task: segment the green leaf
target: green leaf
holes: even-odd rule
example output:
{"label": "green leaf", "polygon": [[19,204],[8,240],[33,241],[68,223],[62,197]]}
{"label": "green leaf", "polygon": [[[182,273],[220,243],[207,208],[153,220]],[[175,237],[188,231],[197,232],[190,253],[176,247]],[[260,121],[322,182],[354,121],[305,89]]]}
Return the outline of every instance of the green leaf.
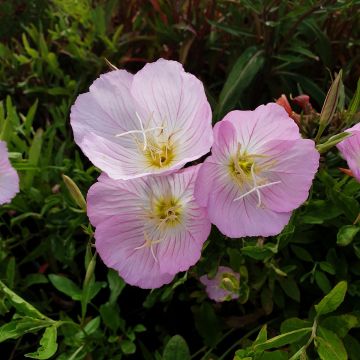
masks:
{"label": "green leaf", "polygon": [[269,352],[265,352],[261,355],[259,356],[258,360],[288,360],[288,353],[284,351],[276,350],[278,351]]}
{"label": "green leaf", "polygon": [[109,303],[111,303],[111,304],[116,302],[118,297],[121,293],[125,286],[126,285],[123,279],[119,276],[117,272],[111,269],[110,269],[107,276],[108,281],[111,293],[110,296]]}
{"label": "green leaf", "polygon": [[121,320],[119,316],[119,309],[116,303],[110,304],[112,303],[107,303],[100,306],[100,314],[104,323],[108,327],[112,330],[115,331],[119,328],[121,324]]}
{"label": "green leaf", "polygon": [[31,333],[36,332],[39,330],[52,324],[53,323],[46,320],[40,320],[35,318],[27,317],[22,317],[20,318],[14,319],[0,327],[0,343],[6,340],[11,339],[15,339],[27,333]]}
{"label": "green leaf", "polygon": [[286,333],[279,335],[264,342],[260,344],[257,344],[254,348],[256,351],[265,350],[273,348],[277,348],[281,347],[285,345],[294,343],[298,341],[307,335],[311,333],[312,329],[312,327],[307,327],[309,328],[305,328],[296,330]]}
{"label": "green leaf", "polygon": [[352,314],[342,314],[344,315],[330,316],[326,318],[321,321],[321,326],[326,328],[332,331],[337,334],[340,338],[344,338],[350,329],[360,326],[360,323],[358,317]]}
{"label": "green leaf", "polygon": [[346,246],[350,244],[354,239],[356,235],[360,230],[360,227],[355,225],[343,225],[339,230],[337,234],[337,244],[340,246]]}
{"label": "green leaf", "polygon": [[318,327],[317,335],[315,339],[315,344],[317,351],[319,355],[321,360],[347,360],[348,358],[345,348],[340,338],[336,334],[331,331],[321,327]]}
{"label": "green leaf", "polygon": [[264,343],[267,339],[267,325],[265,324],[261,329],[258,335],[253,344],[253,346],[258,345],[256,344]]}
{"label": "green leaf", "polygon": [[353,360],[358,360],[358,359],[360,352],[360,344],[359,340],[355,339],[353,336],[347,335],[343,340],[345,347],[350,359]]}
{"label": "green leaf", "polygon": [[120,347],[123,353],[126,354],[134,354],[136,351],[136,346],[132,341],[128,340],[122,340],[120,343]]}
{"label": "green leaf", "polygon": [[347,282],[345,281],[341,281],[318,303],[320,304],[315,305],[315,309],[317,314],[319,315],[323,315],[334,311],[339,307],[344,300],[347,289]]}
{"label": "green leaf", "polygon": [[317,150],[322,154],[328,151],[346,138],[351,136],[351,133],[343,132],[342,133],[331,136],[328,140],[321,144],[318,144],[316,147]]}
{"label": "green leaf", "polygon": [[0,293],[3,293],[10,302],[20,314],[34,318],[47,320],[52,321],[40,312],[34,307],[19,296],[7,287],[4,283],[0,281]]}
{"label": "green leaf", "polygon": [[298,302],[300,302],[300,291],[296,282],[293,278],[279,278],[278,280],[281,287],[286,294],[288,296],[294,300]]}
{"label": "green leaf", "polygon": [[[29,165],[36,167],[38,165],[40,157],[43,139],[42,137],[43,135],[43,131],[42,129],[38,129],[35,135],[30,148],[29,153],[29,157],[28,161]],[[24,187],[29,190],[33,183],[33,179],[35,175],[36,170],[27,170],[25,175],[24,182]]]}
{"label": "green leaf", "polygon": [[56,289],[72,298],[72,299],[76,301],[80,301],[82,297],[82,290],[71,280],[63,276],[56,275],[54,274],[50,274],[49,277],[50,282],[51,282]]}
{"label": "green leaf", "polygon": [[198,307],[194,308],[195,321],[195,325],[199,333],[203,338],[206,345],[210,346],[214,346],[217,342],[221,335],[221,330],[219,320],[215,313],[213,308],[208,302],[204,302]]}
{"label": "green leaf", "polygon": [[169,340],[164,349],[162,360],[189,360],[191,359],[190,354],[190,352],[187,344],[183,337],[179,335],[175,335]]}
{"label": "green leaf", "polygon": [[227,112],[233,108],[244,92],[252,82],[263,66],[265,59],[262,49],[260,52],[256,47],[250,47],[243,52],[234,65],[228,76],[220,95],[218,105],[214,113],[216,114],[215,119],[218,120]]}
{"label": "green leaf", "polygon": [[95,283],[95,279],[94,272],[95,270],[97,253],[95,252],[87,266],[86,271],[85,278],[83,284],[83,289],[81,295],[82,320],[83,319],[84,319],[86,315],[87,307],[88,304],[96,294],[100,291],[101,287],[100,283]]}
{"label": "green leaf", "polygon": [[316,283],[323,292],[325,294],[327,294],[331,289],[331,284],[327,276],[321,271],[316,270],[314,277],[316,282]]}
{"label": "green leaf", "polygon": [[350,122],[352,119],[352,118],[358,110],[360,106],[360,78],[359,78],[357,83],[357,87],[354,95],[349,105],[348,111],[348,115]]}
{"label": "green leaf", "polygon": [[312,325],[312,323],[311,322],[307,320],[303,320],[298,318],[289,318],[282,322],[280,329],[281,333],[286,333],[305,328],[311,327]]}
{"label": "green leaf", "polygon": [[25,354],[25,357],[33,358],[34,359],[48,359],[54,355],[56,353],[58,345],[57,342],[57,329],[55,326],[51,326],[47,328],[46,329],[40,341],[40,346],[37,350],[36,352],[32,353]]}

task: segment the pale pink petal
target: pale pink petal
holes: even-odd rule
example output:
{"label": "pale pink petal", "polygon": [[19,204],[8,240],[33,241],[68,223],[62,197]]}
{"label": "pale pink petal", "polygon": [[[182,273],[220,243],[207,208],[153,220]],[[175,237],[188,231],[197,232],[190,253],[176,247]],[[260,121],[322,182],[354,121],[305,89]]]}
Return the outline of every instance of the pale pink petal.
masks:
{"label": "pale pink petal", "polygon": [[204,167],[200,169],[199,178],[204,179],[214,176],[209,193],[200,195],[199,192],[202,187],[202,183],[198,181],[196,189],[196,197],[204,196],[208,198],[207,210],[210,221],[217,226],[220,231],[226,236],[234,238],[249,236],[267,236],[279,234],[288,222],[291,216],[291,212],[278,213],[269,209],[257,206],[257,198],[255,192],[240,200],[234,201],[241,193],[238,186],[223,174],[216,177],[210,167]]}
{"label": "pale pink petal", "polygon": [[12,199],[19,191],[19,178],[17,173],[13,167],[12,167],[8,158],[8,153],[6,143],[0,140],[0,205],[2,204],[9,203]]}
{"label": "pale pink petal", "polygon": [[314,176],[318,168],[320,155],[316,149],[313,141],[305,139],[295,140],[296,141],[284,140],[274,140],[269,142],[262,148],[262,152],[268,156],[258,162],[260,166],[265,166],[269,163],[269,169],[263,172],[263,176],[267,178],[269,182],[275,182],[280,181],[280,183],[271,186],[260,190],[262,197],[264,206],[272,210],[280,212],[288,212],[298,207],[307,199]]}
{"label": "pale pink petal", "polygon": [[354,176],[360,183],[360,123],[345,131],[353,134],[341,142],[337,146],[343,156],[347,162],[349,167],[354,175]]}
{"label": "pale pink petal", "polygon": [[130,214],[129,215],[117,216],[112,217],[97,226],[95,234],[96,241],[95,246],[101,258],[107,266],[118,271],[119,275],[129,284],[146,289],[159,287],[172,281],[175,276],[162,272],[160,269],[159,263],[155,261],[150,251],[146,248],[140,249],[134,249],[143,245],[144,239],[143,230],[142,232],[143,221]]}
{"label": "pale pink petal", "polygon": [[211,110],[201,81],[191,74],[185,72],[181,64],[177,62],[160,59],[153,63],[146,64],[134,77],[131,90],[132,94],[138,105],[138,111],[143,119],[152,118],[153,121],[152,126],[164,126],[166,131],[171,134],[175,144],[177,144],[179,162],[183,165],[187,162],[194,160],[209,152],[213,139],[211,123]]}
{"label": "pale pink petal", "polygon": [[130,87],[134,76],[124,70],[117,70],[101,75],[90,87],[90,92],[79,95],[71,109],[71,123],[74,133],[75,140],[81,148],[84,137],[93,133],[110,141],[115,144],[119,144],[128,145],[133,144],[130,137],[116,137],[115,135],[119,133],[137,128],[135,113],[134,101],[130,93]]}
{"label": "pale pink petal", "polygon": [[270,104],[260,106],[253,111],[233,111],[229,113],[224,117],[223,121],[228,121],[233,124],[237,131],[239,142],[250,153],[257,153],[259,148],[268,141],[276,139],[291,140],[299,139],[301,138],[298,127],[288,115],[283,107],[274,103],[268,103]]}

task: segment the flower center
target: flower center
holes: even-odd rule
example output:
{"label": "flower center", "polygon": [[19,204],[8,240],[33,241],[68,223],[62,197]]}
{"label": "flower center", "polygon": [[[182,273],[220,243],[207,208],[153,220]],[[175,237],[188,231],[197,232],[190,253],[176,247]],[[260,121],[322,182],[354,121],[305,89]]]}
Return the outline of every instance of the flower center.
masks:
{"label": "flower center", "polygon": [[236,155],[231,158],[229,166],[231,175],[242,191],[246,185],[250,186],[250,189],[234,199],[233,201],[237,201],[242,199],[253,193],[256,193],[258,200],[257,206],[260,207],[262,204],[260,188],[261,189],[268,187],[281,183],[281,181],[268,182],[266,178],[262,178],[256,173],[265,169],[263,168],[268,168],[270,165],[259,167],[256,165],[255,158],[259,158],[264,157],[263,155],[249,154],[245,152],[241,152],[241,146],[242,145],[238,144],[238,149]]}
{"label": "flower center", "polygon": [[156,143],[155,139],[149,139],[147,149],[143,152],[149,164],[155,167],[160,168],[168,166],[174,158],[174,153],[172,144],[169,141],[161,143]]}
{"label": "flower center", "polygon": [[153,212],[153,218],[157,223],[158,230],[166,226],[169,227],[174,227],[180,223],[182,211],[182,207],[179,200],[172,197],[164,198],[160,200],[154,205]]}
{"label": "flower center", "polygon": [[166,240],[166,232],[164,232],[165,228],[173,228],[181,223],[182,210],[182,206],[179,199],[177,199],[172,196],[168,196],[157,200],[152,202],[150,210],[147,211],[148,215],[147,215],[152,221],[152,225],[150,229],[144,231],[144,243],[140,246],[133,249],[137,250],[145,248],[149,248],[152,256],[155,262],[158,262],[154,249],[154,245],[156,245]]}

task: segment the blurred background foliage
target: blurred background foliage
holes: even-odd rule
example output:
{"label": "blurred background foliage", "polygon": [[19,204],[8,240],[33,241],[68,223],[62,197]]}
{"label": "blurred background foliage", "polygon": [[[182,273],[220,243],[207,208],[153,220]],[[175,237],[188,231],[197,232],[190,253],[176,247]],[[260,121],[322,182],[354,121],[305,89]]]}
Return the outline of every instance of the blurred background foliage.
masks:
{"label": "blurred background foliage", "polygon": [[[232,359],[236,350],[250,346],[264,323],[271,338],[284,330],[279,325],[288,318],[315,319],[313,307],[339,280],[346,280],[350,286],[341,312],[349,317],[333,320],[348,330],[337,335],[338,354],[345,346],[349,357],[356,360],[360,350],[359,335],[360,259],[360,240],[356,220],[359,213],[360,184],[338,171],[338,166],[346,166],[334,150],[322,157],[322,166],[309,201],[295,213],[289,225],[281,235],[272,239],[226,239],[214,229],[199,264],[177,278],[171,285],[150,292],[126,286],[115,272],[109,271],[93,256],[92,233],[85,213],[72,198],[62,178],[64,173],[74,180],[84,195],[99,173],[75,146],[69,124],[69,111],[77,95],[86,91],[93,80],[109,69],[105,58],[117,67],[135,72],[146,63],[161,57],[177,60],[203,81],[216,121],[231,109],[252,109],[260,104],[273,101],[282,94],[291,95],[308,94],[315,111],[320,111],[334,74],[342,69],[344,83],[336,117],[338,125],[330,127],[324,136],[330,136],[357,121],[358,100],[351,115],[346,109],[356,90],[360,71],[360,5],[357,1],[201,0],[50,0],[5,0],[0,3],[0,135],[9,145],[12,162],[21,175],[21,192],[11,204],[0,207],[0,311],[3,316],[0,338],[1,357],[5,359],[22,359],[25,352],[36,358],[81,359],[175,359],[171,352],[174,347],[183,359]],[[197,277],[205,273],[214,274],[220,262],[241,273],[240,300],[215,305],[207,299]],[[293,345],[280,351],[238,355],[240,359],[287,359],[304,345],[296,338]],[[316,112],[307,134],[313,136],[318,123]],[[309,358],[317,358],[310,344],[308,350]],[[29,303],[19,302],[16,294],[24,298]],[[46,327],[40,348],[35,352]],[[302,111],[295,103],[294,110]]]}

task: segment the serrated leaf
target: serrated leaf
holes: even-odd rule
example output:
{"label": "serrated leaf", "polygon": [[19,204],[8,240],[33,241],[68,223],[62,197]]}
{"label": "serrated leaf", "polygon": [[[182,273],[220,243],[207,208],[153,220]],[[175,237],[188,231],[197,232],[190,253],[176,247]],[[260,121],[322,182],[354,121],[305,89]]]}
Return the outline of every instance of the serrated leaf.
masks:
{"label": "serrated leaf", "polygon": [[163,354],[162,360],[190,360],[191,358],[189,349],[187,344],[183,337],[179,335],[175,335],[170,339],[165,347]]}
{"label": "serrated leaf", "polygon": [[345,281],[341,281],[318,303],[320,304],[315,305],[315,309],[317,314],[319,315],[323,315],[334,311],[339,307],[344,300],[347,289],[347,282]]}

